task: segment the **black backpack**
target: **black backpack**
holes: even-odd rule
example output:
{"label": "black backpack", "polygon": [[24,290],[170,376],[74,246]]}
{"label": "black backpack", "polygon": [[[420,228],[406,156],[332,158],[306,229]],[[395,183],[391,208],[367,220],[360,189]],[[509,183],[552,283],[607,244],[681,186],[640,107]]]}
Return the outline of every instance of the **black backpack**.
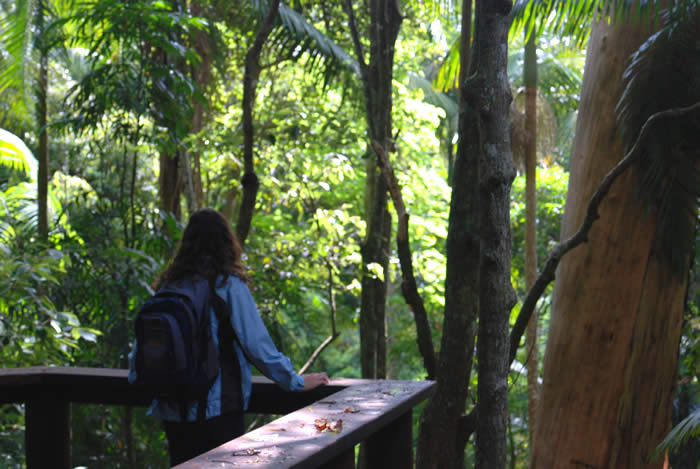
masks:
{"label": "black backpack", "polygon": [[[225,345],[232,344],[231,337],[235,337],[228,319],[221,311],[223,302],[210,287],[206,280],[200,277],[162,288],[141,306],[135,321],[135,332],[137,343],[134,365],[136,373],[136,384],[146,385],[157,399],[177,402],[180,406],[181,415],[184,422],[188,402],[198,401],[198,419],[203,419],[209,390],[217,378],[221,365],[218,349],[212,338],[208,309],[213,305],[219,319],[219,337],[223,354],[229,356],[224,361],[233,366],[233,370],[240,370],[233,348]],[[232,368],[227,366],[223,370],[225,376],[241,374],[226,372]]]}

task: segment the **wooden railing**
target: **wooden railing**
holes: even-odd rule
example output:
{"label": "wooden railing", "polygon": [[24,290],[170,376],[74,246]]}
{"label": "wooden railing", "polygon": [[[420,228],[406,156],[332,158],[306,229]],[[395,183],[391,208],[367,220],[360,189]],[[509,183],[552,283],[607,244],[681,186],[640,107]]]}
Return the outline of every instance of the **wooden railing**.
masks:
{"label": "wooden railing", "polygon": [[[333,379],[329,385],[305,392],[286,392],[264,377],[253,377],[253,387],[248,412],[287,415],[178,466],[180,469],[233,467],[278,468],[314,468],[318,467],[355,468],[354,446],[365,441],[364,455],[369,467],[388,468],[412,468],[412,409],[433,391],[434,383],[429,381]],[[70,469],[70,403],[88,403],[108,405],[147,406],[152,401],[148,389],[128,384],[126,370],[93,368],[30,367],[22,368],[0,369],[0,403],[25,403],[25,445],[27,469]]]}

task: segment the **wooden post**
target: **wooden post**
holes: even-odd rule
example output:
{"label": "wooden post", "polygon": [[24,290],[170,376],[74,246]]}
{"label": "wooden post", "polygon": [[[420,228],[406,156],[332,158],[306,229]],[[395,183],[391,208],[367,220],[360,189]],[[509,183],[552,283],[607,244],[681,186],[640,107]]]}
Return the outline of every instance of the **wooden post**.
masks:
{"label": "wooden post", "polygon": [[71,465],[70,442],[70,406],[69,402],[46,397],[42,398],[29,400],[26,404],[25,415],[26,424],[25,437],[25,449],[27,469],[70,469]]}
{"label": "wooden post", "polygon": [[354,447],[335,457],[330,461],[322,466],[321,465],[321,469],[355,469],[355,453]]}
{"label": "wooden post", "polygon": [[394,421],[377,432],[367,439],[365,447],[367,467],[389,469],[396,469],[409,468],[413,467],[412,436],[412,428],[413,422],[411,409],[401,415]]}

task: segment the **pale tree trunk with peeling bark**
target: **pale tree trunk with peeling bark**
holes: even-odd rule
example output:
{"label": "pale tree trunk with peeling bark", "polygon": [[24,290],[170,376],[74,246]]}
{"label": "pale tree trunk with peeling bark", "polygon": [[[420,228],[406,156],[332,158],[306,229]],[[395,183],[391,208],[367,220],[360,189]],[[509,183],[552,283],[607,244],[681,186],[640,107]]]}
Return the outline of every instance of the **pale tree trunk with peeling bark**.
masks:
{"label": "pale tree trunk with peeling bark", "polygon": [[[650,464],[646,459],[668,431],[671,419],[671,408],[687,276],[672,274],[661,253],[654,248],[657,226],[654,210],[648,213],[639,198],[639,171],[633,166],[615,182],[599,210],[600,218],[589,232],[588,241],[563,258],[557,271],[548,343],[544,361],[544,375],[530,468],[534,469],[558,467],[585,468],[662,468],[663,459]],[[635,24],[608,25],[600,23],[594,26],[589,44],[575,141],[573,147],[568,195],[562,225],[562,240],[571,235],[583,218],[589,198],[606,172],[622,158],[623,151],[615,121],[615,108],[622,91],[621,77],[628,57],[651,33]]]}

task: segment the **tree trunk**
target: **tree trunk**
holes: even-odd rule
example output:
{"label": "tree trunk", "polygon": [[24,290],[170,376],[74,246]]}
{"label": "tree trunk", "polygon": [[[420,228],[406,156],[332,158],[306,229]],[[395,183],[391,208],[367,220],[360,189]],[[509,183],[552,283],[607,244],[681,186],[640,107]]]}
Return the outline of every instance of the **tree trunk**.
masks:
{"label": "tree trunk", "polygon": [[507,75],[507,45],[512,0],[478,0],[477,4],[474,41],[474,56],[479,58],[471,72],[475,77],[470,89],[478,115],[476,119],[479,147],[480,169],[479,182],[481,227],[480,298],[477,354],[478,358],[478,383],[476,437],[476,469],[505,469],[507,454],[507,412],[509,358],[509,316],[516,299],[510,280],[511,237],[510,232],[510,190],[515,173],[511,154],[509,112],[512,97]]}
{"label": "tree trunk", "polygon": [[460,419],[464,414],[472,365],[475,336],[475,323],[479,308],[479,261],[480,257],[479,180],[478,127],[472,101],[474,97],[467,82],[469,74],[472,0],[463,0],[460,49],[459,108],[470,110],[459,114],[458,128],[459,140],[452,170],[452,190],[448,224],[446,277],[445,284],[445,304],[442,336],[436,376],[437,389],[422,413],[418,441],[416,467],[422,469],[462,468],[466,440],[459,441]]}
{"label": "tree trunk", "polygon": [[[526,137],[525,162],[526,188],[526,256],[525,268],[526,286],[528,290],[534,285],[537,275],[536,222],[536,190],[537,130],[537,63],[535,31],[533,29],[525,45],[524,79],[526,90],[525,121]],[[533,445],[537,399],[539,389],[538,378],[539,352],[537,340],[538,323],[536,310],[528,322],[526,338],[526,353],[529,435],[530,447]]]}
{"label": "tree trunk", "polygon": [[462,8],[462,28],[459,106],[459,142],[454,165],[447,245],[447,266],[444,325],[437,374],[437,390],[422,414],[418,446],[417,468],[458,468],[463,466],[464,446],[474,426],[474,419],[463,417],[473,356],[476,317],[479,316],[479,402],[476,421],[477,443],[476,467],[503,468],[506,461],[508,340],[508,316],[514,301],[514,293],[510,284],[509,193],[514,173],[510,148],[508,113],[511,96],[506,74],[507,38],[512,3],[508,1],[476,1],[474,45],[469,53],[469,40],[471,29],[471,0],[464,0]]}
{"label": "tree trunk", "polygon": [[[194,40],[194,48],[201,60],[192,70],[192,76],[196,86],[204,96],[207,89],[211,81],[212,71],[212,50],[213,46],[209,31],[205,29],[200,29],[195,33]],[[197,150],[191,153],[193,196],[193,205],[195,209],[201,208],[204,203],[204,194],[201,173],[200,151]],[[195,97],[193,103],[193,119],[191,132],[196,135],[202,131],[205,121],[205,116],[206,104]],[[199,0],[191,1],[190,8],[190,14],[194,17],[199,17],[203,15],[202,7]]]}
{"label": "tree trunk", "polygon": [[[365,210],[366,235],[361,249],[363,264],[360,323],[362,377],[366,378],[379,379],[386,377],[386,332],[385,317],[389,255],[391,251],[391,217],[388,207],[388,187],[381,173],[377,158],[368,158],[367,163]],[[370,65],[364,69],[363,80],[369,138],[377,142],[385,149],[390,151],[395,147],[392,138],[392,106],[393,64],[395,45],[402,19],[397,1],[372,0],[369,5],[370,13]],[[374,274],[367,267],[372,265],[378,265],[383,273],[383,279]]]}
{"label": "tree trunk", "polygon": [[171,154],[165,149],[161,149],[160,158],[159,188],[160,204],[160,209],[173,215],[177,220],[181,217],[180,200],[180,196],[182,188],[182,175],[179,166],[179,154]]}
{"label": "tree trunk", "polygon": [[257,84],[261,70],[259,60],[263,46],[269,35],[279,10],[280,0],[272,0],[265,18],[259,28],[253,44],[246,54],[243,84],[243,111],[242,122],[244,142],[243,154],[244,158],[244,173],[241,179],[243,190],[243,195],[236,227],[236,234],[241,245],[244,245],[249,233],[254,212],[259,184],[259,180],[254,168],[254,120],[253,111],[256,98]]}
{"label": "tree trunk", "polygon": [[[670,428],[672,400],[687,277],[671,274],[660,252],[653,249],[657,229],[654,210],[647,211],[638,198],[639,174],[634,167],[618,179],[600,208],[600,218],[590,231],[587,242],[562,259],[556,278],[548,344],[544,360],[544,379],[537,419],[535,441],[530,468],[572,467],[605,468],[662,468],[663,459],[650,464],[646,459]],[[588,200],[605,173],[621,159],[623,152],[615,122],[615,106],[621,94],[621,77],[628,57],[649,35],[650,31],[642,31],[636,23],[611,26],[600,22],[594,26],[589,44],[575,140],[573,146],[568,195],[562,225],[562,240],[574,232],[582,220]]]}
{"label": "tree trunk", "polygon": [[[38,231],[39,239],[44,242],[48,241],[49,222],[48,221],[48,197],[49,163],[48,132],[47,126],[48,120],[47,98],[48,94],[48,52],[43,45],[40,54],[38,82],[37,83],[37,112],[39,132],[38,171],[37,185],[38,207]],[[43,18],[39,25],[40,31],[43,27]],[[43,11],[43,6],[41,3],[38,8]]]}

